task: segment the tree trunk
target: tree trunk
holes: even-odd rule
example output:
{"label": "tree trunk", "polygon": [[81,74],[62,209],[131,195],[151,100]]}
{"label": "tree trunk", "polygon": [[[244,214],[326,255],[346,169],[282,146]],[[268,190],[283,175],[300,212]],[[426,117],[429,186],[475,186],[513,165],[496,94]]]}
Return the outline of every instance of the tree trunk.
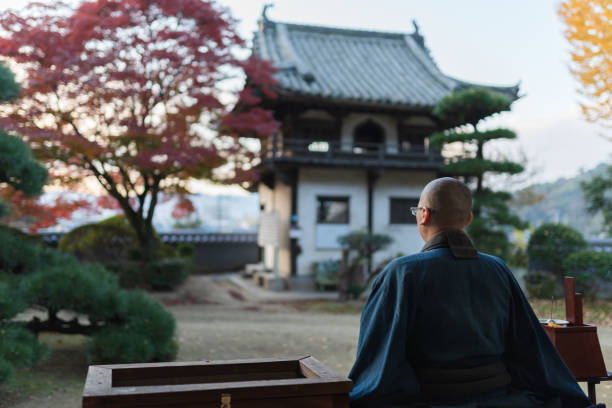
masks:
{"label": "tree trunk", "polygon": [[[484,145],[484,141],[480,140],[477,144],[477,150],[476,155],[477,159],[482,159],[484,158],[483,151]],[[477,175],[477,183],[476,192],[478,193],[482,192],[483,188],[483,183],[484,173],[481,173]]]}
{"label": "tree trunk", "polygon": [[159,248],[157,244],[157,240],[155,239],[152,224],[146,220],[141,220],[140,227],[137,231],[137,237],[139,242],[142,258],[146,263],[155,259],[159,258]]}

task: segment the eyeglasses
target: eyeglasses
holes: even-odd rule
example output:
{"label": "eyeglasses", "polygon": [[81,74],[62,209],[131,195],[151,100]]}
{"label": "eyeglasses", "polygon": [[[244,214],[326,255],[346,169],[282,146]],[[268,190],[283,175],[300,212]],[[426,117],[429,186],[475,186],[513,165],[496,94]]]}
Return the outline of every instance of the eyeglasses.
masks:
{"label": "eyeglasses", "polygon": [[413,216],[416,216],[419,210],[420,211],[422,209],[426,209],[431,212],[435,211],[434,210],[427,207],[410,207],[410,210]]}

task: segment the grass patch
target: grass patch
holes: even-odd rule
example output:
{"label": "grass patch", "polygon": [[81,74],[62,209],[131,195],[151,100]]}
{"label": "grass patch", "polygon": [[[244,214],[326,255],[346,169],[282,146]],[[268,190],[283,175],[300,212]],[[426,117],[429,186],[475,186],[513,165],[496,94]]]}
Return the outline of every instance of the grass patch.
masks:
{"label": "grass patch", "polygon": [[11,406],[35,398],[48,398],[59,392],[73,392],[77,389],[77,396],[84,385],[88,364],[86,354],[86,347],[87,337],[79,335],[65,335],[53,333],[40,333],[40,341],[48,345],[51,351],[48,357],[38,367],[17,369],[14,380],[0,387],[0,406]]}
{"label": "grass patch", "polygon": [[319,301],[315,302],[311,302],[306,305],[306,312],[318,313],[341,314],[360,314],[362,311],[364,303],[362,302],[348,302],[326,301]]}
{"label": "grass patch", "polygon": [[[584,322],[588,324],[611,327],[612,325],[612,300],[596,300],[592,301],[585,301],[583,305]],[[529,301],[538,318],[550,318],[552,309],[552,317],[558,319],[565,319],[565,300],[562,298],[553,301],[542,299],[530,299]]]}

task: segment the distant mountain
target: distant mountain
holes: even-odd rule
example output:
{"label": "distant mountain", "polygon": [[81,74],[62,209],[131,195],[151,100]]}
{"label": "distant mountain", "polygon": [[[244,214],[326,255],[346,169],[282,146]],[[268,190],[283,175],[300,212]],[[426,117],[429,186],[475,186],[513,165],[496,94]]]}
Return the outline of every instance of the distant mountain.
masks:
{"label": "distant mountain", "polygon": [[601,238],[605,237],[601,227],[603,221],[601,215],[594,215],[587,213],[583,194],[580,185],[581,181],[590,180],[593,176],[603,173],[608,164],[602,163],[591,170],[582,172],[571,178],[561,178],[552,182],[532,185],[516,192],[510,205],[513,211],[524,219],[530,222],[532,226],[536,228],[541,224],[551,222],[565,224],[581,232],[587,238]]}

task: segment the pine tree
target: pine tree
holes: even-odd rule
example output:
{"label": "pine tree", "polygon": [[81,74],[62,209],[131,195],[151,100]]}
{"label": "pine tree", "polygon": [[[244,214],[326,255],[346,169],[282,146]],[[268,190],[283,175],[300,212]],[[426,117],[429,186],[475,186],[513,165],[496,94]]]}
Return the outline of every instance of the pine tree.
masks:
{"label": "pine tree", "polygon": [[511,194],[503,191],[495,191],[485,185],[485,174],[516,174],[525,170],[521,164],[508,160],[497,161],[485,158],[485,145],[492,140],[505,139],[515,139],[516,135],[513,131],[503,128],[488,130],[480,130],[479,125],[482,120],[502,111],[509,111],[513,101],[503,94],[482,88],[468,88],[456,91],[442,99],[434,109],[434,113],[448,131],[432,135],[431,142],[434,147],[442,148],[445,144],[458,142],[463,144],[461,152],[448,158],[441,170],[443,174],[460,178],[472,187],[474,218],[467,231],[479,250],[504,258],[509,255],[510,245],[506,232],[508,227],[523,229],[527,227],[526,223],[510,212],[506,202],[511,199]]}
{"label": "pine tree", "polygon": [[[24,142],[18,137],[8,134],[0,128],[0,183],[6,184],[28,195],[35,195],[39,194],[47,178],[47,170],[34,159],[30,150]],[[20,90],[19,86],[15,81],[12,72],[5,65],[0,64],[0,102],[5,102],[16,98]],[[7,215],[10,211],[8,204],[0,198],[0,217]]]}

